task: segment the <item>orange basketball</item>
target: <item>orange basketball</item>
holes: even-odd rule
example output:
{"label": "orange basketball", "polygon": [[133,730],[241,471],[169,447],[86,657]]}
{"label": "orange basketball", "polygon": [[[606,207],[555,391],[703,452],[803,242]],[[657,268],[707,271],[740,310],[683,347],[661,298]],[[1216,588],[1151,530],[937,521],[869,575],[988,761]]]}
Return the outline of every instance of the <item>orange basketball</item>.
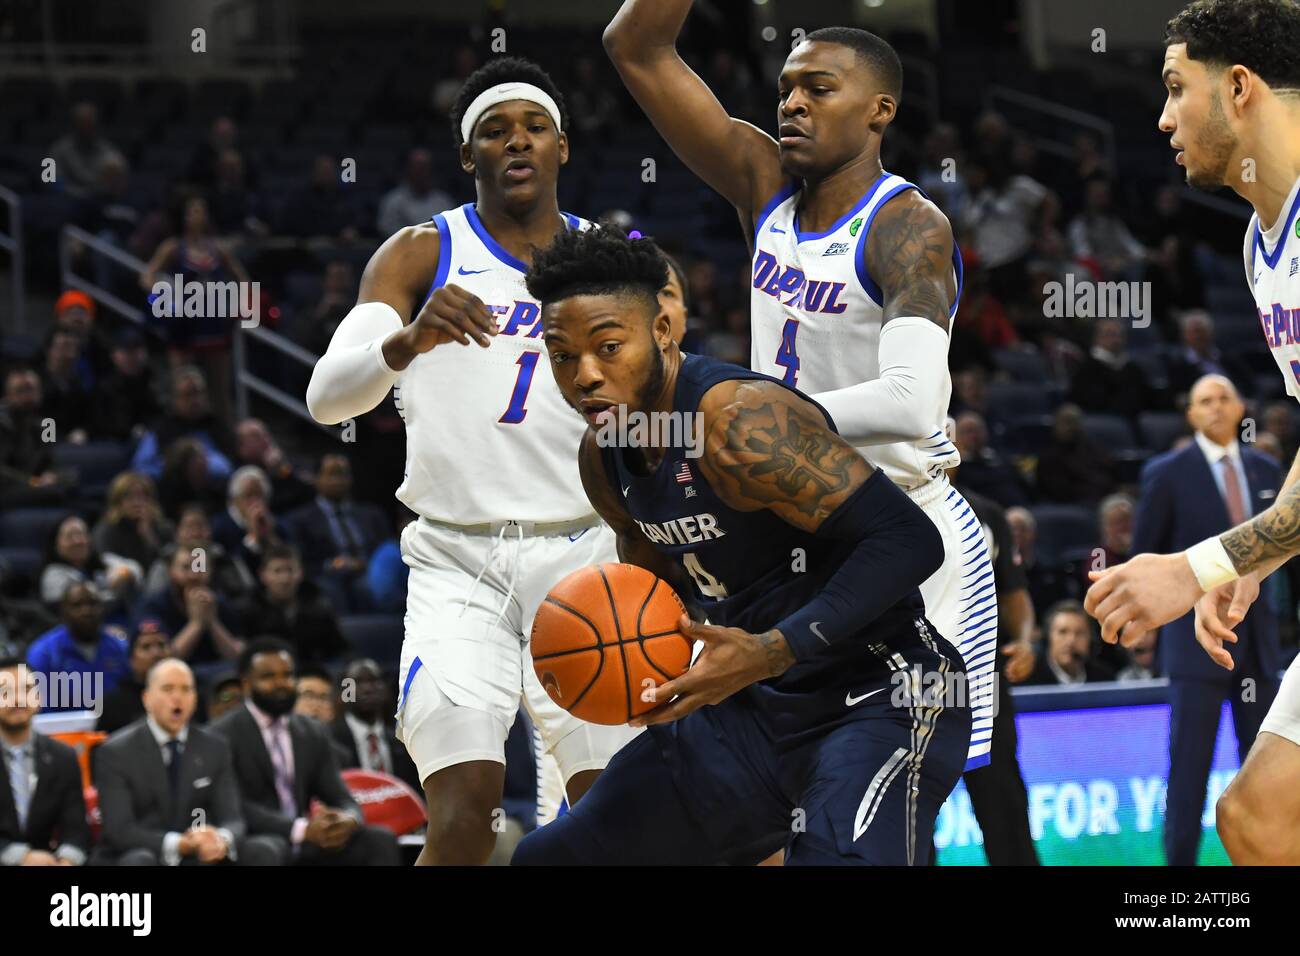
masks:
{"label": "orange basketball", "polygon": [[540,682],[555,703],[581,719],[598,724],[619,725],[659,705],[643,699],[644,691],[680,676],[689,666],[693,644],[677,629],[684,607],[671,586],[642,567],[626,564],[601,564],[578,569],[553,586],[536,613],[531,636],[532,661]]}

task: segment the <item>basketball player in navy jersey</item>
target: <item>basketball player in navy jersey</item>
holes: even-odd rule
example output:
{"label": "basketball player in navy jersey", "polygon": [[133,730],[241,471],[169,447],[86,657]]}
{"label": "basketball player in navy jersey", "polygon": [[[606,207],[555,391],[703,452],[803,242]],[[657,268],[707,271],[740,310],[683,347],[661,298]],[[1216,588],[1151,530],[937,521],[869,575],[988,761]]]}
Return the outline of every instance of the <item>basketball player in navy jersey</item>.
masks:
{"label": "basketball player in navy jersey", "polygon": [[992,564],[982,536],[971,534],[973,512],[945,475],[961,458],[942,430],[952,388],[946,355],[961,288],[961,259],[947,218],[916,186],[881,167],[881,141],[899,109],[903,80],[901,62],[886,41],[864,30],[836,27],[811,31],[791,52],[778,79],[776,137],[730,115],[674,47],[692,0],[626,0],[604,33],[605,46],[629,90],[679,159],[736,208],[752,255],[750,299],[751,367],[798,387],[828,409],[842,437],[906,492],[931,518],[944,540],[944,561],[921,586],[929,620],[964,655],[974,722],[967,770],[988,764],[993,730],[997,610]]}
{"label": "basketball player in navy jersey", "polygon": [[[666,264],[653,242],[601,228],[563,234],[535,257],[527,287],[543,305],[544,340],[558,390],[587,423],[578,458],[583,484],[592,505],[617,533],[620,556],[667,579],[710,625],[682,618],[683,633],[705,646],[687,673],[651,691],[660,705],[634,722],[650,729],[623,748],[573,811],[524,838],[513,857],[516,864],[755,864],[785,846],[787,863],[925,864],[935,816],[961,774],[970,737],[970,708],[951,689],[964,670],[959,652],[929,626],[918,588],[943,559],[940,535],[919,507],[837,435],[826,411],[793,388],[760,373],[678,350],[657,293],[666,283]],[[667,413],[688,429],[698,416],[704,446],[632,446],[603,439],[612,416]]]}
{"label": "basketball player in navy jersey", "polygon": [[410,572],[400,673],[398,733],[419,770],[430,813],[421,864],[482,864],[495,844],[503,791],[505,739],[523,700],[563,778],[570,801],[577,800],[619,747],[634,735],[632,728],[589,725],[558,708],[540,687],[527,655],[532,616],[552,584],[574,569],[615,558],[614,536],[583,495],[575,457],[583,430],[552,385],[540,338],[539,305],[528,296],[523,279],[533,252],[559,233],[586,223],[559,210],[555,184],[568,155],[564,101],[547,73],[528,61],[508,57],[492,61],[467,79],[451,114],[462,170],[475,179],[477,200],[395,233],[374,254],[362,279],[357,305],[341,323],[313,373],[306,398],[313,417],[330,425],[371,410],[392,388],[407,430],[407,469],[397,496],[420,517],[402,532],[402,553]]}
{"label": "basketball player in navy jersey", "polygon": [[[1198,0],[1168,22],[1162,78],[1169,93],[1157,125],[1168,135],[1190,186],[1205,189],[1231,188],[1254,207],[1243,246],[1243,263],[1265,339],[1291,396],[1300,401],[1300,6],[1290,0]],[[1300,460],[1296,458],[1273,505],[1229,531],[1173,555],[1146,554],[1091,575],[1084,606],[1100,622],[1103,640],[1131,645],[1147,633],[1195,609],[1195,633],[1200,644],[1219,665],[1233,671],[1235,660],[1224,644],[1238,642],[1233,632],[1259,594],[1261,581],[1300,551]],[[1300,865],[1300,656],[1290,665],[1238,775],[1217,802],[1215,825],[1234,864]]]}

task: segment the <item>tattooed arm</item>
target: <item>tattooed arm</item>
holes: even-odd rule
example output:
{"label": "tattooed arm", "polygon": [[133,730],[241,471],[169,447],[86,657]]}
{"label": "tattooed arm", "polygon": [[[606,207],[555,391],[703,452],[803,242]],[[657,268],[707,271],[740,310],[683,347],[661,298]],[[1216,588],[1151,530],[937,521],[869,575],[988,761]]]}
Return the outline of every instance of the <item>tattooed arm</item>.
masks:
{"label": "tattooed arm", "polygon": [[683,634],[706,645],[688,673],[657,688],[656,698],[672,701],[633,722],[636,726],[676,720],[703,705],[714,704],[750,684],[786,672],[791,666],[859,633],[866,624],[907,595],[938,568],[943,558],[942,540],[931,520],[882,473],[876,471],[848,444],[828,427],[824,416],[813,404],[783,386],[767,381],[726,381],[711,388],[700,404],[707,439],[699,468],[717,495],[731,507],[741,511],[769,510],[808,534],[856,543],[842,564],[808,604],[759,635],[736,628],[683,623]]}
{"label": "tattooed arm", "polygon": [[879,344],[879,378],[813,396],[828,410],[841,435],[855,446],[928,439],[941,429],[952,387],[947,364],[950,307],[958,295],[952,261],[954,244],[951,226],[941,210],[914,190],[907,190],[887,202],[878,212],[862,247],[863,264],[880,289],[884,314]]}

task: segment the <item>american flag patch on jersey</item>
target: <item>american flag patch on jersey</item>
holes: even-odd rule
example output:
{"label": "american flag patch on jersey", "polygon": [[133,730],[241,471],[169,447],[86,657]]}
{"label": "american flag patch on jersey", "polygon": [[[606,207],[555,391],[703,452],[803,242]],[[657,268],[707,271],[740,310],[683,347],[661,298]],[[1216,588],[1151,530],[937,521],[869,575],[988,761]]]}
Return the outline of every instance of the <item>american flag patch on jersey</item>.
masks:
{"label": "american flag patch on jersey", "polygon": [[682,461],[675,475],[677,483],[686,483],[692,480],[691,472],[687,461]]}

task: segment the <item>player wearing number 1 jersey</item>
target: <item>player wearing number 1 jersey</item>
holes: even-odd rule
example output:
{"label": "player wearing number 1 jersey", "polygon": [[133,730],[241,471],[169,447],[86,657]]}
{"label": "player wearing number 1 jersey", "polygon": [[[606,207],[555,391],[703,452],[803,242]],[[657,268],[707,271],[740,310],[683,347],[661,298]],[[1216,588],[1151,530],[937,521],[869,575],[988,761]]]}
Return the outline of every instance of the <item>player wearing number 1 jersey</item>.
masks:
{"label": "player wearing number 1 jersey", "polygon": [[[1255,209],[1245,236],[1244,264],[1265,339],[1292,396],[1300,400],[1300,6],[1290,0],[1199,0],[1169,21],[1162,78],[1169,92],[1159,122],[1194,188],[1232,188]],[[1213,660],[1232,671],[1235,659],[1223,645],[1238,642],[1232,631],[1259,594],[1261,580],[1300,552],[1300,460],[1296,458],[1273,505],[1239,526],[1174,555],[1148,554],[1095,574],[1084,605],[1101,622],[1103,639],[1128,645],[1195,608],[1195,634]],[[1241,769],[1218,802],[1216,825],[1234,864],[1300,864],[1300,660],[1290,665]]]}
{"label": "player wearing number 1 jersey", "polygon": [[315,419],[334,424],[373,408],[391,388],[407,429],[407,467],[397,496],[420,517],[402,533],[402,552],[410,571],[399,689],[398,734],[416,763],[431,812],[421,863],[478,864],[486,862],[495,842],[504,778],[504,743],[522,698],[563,776],[572,803],[635,730],[586,724],[556,707],[541,688],[526,656],[533,615],[552,584],[577,567],[617,560],[613,534],[599,519],[584,495],[575,460],[584,425],[565,407],[543,354],[539,305],[528,293],[523,279],[534,250],[548,245],[558,233],[588,225],[558,208],[555,182],[568,154],[563,99],[546,73],[527,61],[501,58],[468,78],[452,114],[462,168],[475,178],[477,201],[433,216],[431,223],[401,229],[375,253],[363,277],[358,304],[340,325],[313,374],[306,400]]}
{"label": "player wearing number 1 jersey", "polygon": [[973,722],[967,770],[988,764],[993,728],[997,609],[992,563],[975,514],[945,476],[960,457],[942,429],[952,388],[947,361],[949,338],[961,288],[961,263],[950,225],[940,210],[914,185],[882,169],[880,143],[899,106],[902,66],[889,44],[863,29],[833,28],[813,31],[793,49],[778,80],[777,140],[748,123],[733,119],[674,49],[692,0],[627,0],[604,34],[606,47],[633,95],[681,160],[736,207],[752,252],[751,293],[752,367],[810,394],[830,412],[844,438],[907,493],[933,521],[944,539],[945,562],[921,587],[927,616],[964,657]]}

